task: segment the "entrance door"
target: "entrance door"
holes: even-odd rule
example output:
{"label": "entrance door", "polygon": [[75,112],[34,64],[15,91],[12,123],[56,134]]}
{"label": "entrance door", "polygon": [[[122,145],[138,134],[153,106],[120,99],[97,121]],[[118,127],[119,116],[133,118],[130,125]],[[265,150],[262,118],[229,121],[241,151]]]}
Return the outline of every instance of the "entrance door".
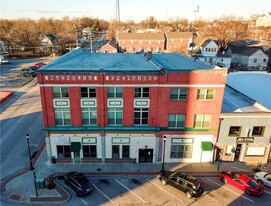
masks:
{"label": "entrance door", "polygon": [[234,161],[238,161],[240,156],[240,153],[242,148],[242,144],[237,144],[236,151],[235,149],[235,154]]}
{"label": "entrance door", "polygon": [[153,162],[153,149],[139,149],[139,162]]}
{"label": "entrance door", "polygon": [[75,163],[79,163],[80,161],[80,152],[74,152],[74,161]]}

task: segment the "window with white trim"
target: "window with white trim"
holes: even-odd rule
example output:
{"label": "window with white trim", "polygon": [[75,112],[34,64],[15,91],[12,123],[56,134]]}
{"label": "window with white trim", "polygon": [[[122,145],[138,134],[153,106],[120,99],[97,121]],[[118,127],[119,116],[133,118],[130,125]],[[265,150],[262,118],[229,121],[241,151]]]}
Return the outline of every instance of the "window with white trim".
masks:
{"label": "window with white trim", "polygon": [[68,87],[52,87],[53,94],[53,98],[68,98],[69,96],[69,94]]}
{"label": "window with white trim", "polygon": [[146,87],[136,87],[134,93],[134,97],[137,98],[149,98],[150,94],[150,88]]}
{"label": "window with white trim", "polygon": [[171,89],[170,92],[170,99],[173,100],[187,100],[188,90],[189,89]]}
{"label": "window with white trim", "polygon": [[96,98],[96,88],[94,87],[81,87],[81,98]]}
{"label": "window with white trim", "polygon": [[70,126],[71,122],[70,113],[70,109],[68,108],[55,108],[55,120],[56,126]]}
{"label": "window with white trim", "polygon": [[184,128],[185,122],[185,115],[181,114],[169,114],[168,117],[168,127],[171,128]]}
{"label": "window with white trim", "polygon": [[82,113],[82,125],[86,126],[91,125],[97,125],[97,108],[95,107],[85,107],[81,109]]}
{"label": "window with white trim", "polygon": [[108,125],[122,125],[123,123],[123,109],[118,107],[109,107],[108,110]]}
{"label": "window with white trim", "polygon": [[134,108],[134,125],[148,125],[149,113],[149,108]]}
{"label": "window with white trim", "polygon": [[210,128],[211,120],[211,115],[203,114],[198,114],[196,115],[195,116],[194,123],[194,127],[197,128]]}
{"label": "window with white trim", "polygon": [[197,94],[197,99],[200,100],[205,100],[214,99],[214,89],[198,89]]}

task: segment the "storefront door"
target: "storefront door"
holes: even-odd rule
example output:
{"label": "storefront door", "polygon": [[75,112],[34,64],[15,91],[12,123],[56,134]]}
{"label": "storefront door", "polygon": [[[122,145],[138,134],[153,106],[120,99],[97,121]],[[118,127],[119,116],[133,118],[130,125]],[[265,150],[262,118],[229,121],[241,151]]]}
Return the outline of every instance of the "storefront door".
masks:
{"label": "storefront door", "polygon": [[242,144],[237,144],[237,146],[235,152],[234,161],[239,161],[241,151],[242,147]]}
{"label": "storefront door", "polygon": [[139,149],[139,162],[153,162],[153,149]]}

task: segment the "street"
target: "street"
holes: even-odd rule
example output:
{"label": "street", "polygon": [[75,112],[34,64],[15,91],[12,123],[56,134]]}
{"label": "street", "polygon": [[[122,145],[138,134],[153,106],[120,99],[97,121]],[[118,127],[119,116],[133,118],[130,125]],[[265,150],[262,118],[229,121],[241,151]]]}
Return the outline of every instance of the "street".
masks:
{"label": "street", "polygon": [[28,60],[14,60],[8,65],[1,65],[1,85],[2,91],[9,91],[13,92],[13,96],[1,106],[1,117],[0,115],[1,133],[0,143],[1,149],[1,180],[21,169],[29,165],[29,159],[27,143],[25,136],[28,132],[30,136],[30,142],[31,156],[36,151],[41,143],[44,139],[44,135],[42,129],[43,127],[39,89],[35,78],[20,77],[19,74],[21,68],[30,66],[34,62],[39,61],[36,59],[32,59]]}

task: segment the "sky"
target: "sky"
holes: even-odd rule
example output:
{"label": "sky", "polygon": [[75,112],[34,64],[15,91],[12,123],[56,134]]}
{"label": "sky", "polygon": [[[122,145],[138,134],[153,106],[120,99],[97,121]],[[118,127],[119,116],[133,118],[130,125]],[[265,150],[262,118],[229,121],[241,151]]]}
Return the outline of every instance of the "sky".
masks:
{"label": "sky", "polygon": [[[163,20],[167,21],[171,19],[180,18],[186,18],[190,20],[200,19],[211,20],[226,16],[232,16],[241,17],[245,19],[249,19],[253,15],[257,14],[261,15],[271,11],[271,0],[119,0],[120,10],[120,20],[125,21],[132,20],[137,23],[153,15],[158,20]],[[103,19],[109,21],[114,19],[116,15],[115,8],[116,0],[0,0],[0,15],[1,19],[9,19],[28,18],[36,20],[42,17],[60,19],[66,16],[71,18],[82,17],[87,17]],[[197,11],[198,5],[199,7],[199,11]]]}

